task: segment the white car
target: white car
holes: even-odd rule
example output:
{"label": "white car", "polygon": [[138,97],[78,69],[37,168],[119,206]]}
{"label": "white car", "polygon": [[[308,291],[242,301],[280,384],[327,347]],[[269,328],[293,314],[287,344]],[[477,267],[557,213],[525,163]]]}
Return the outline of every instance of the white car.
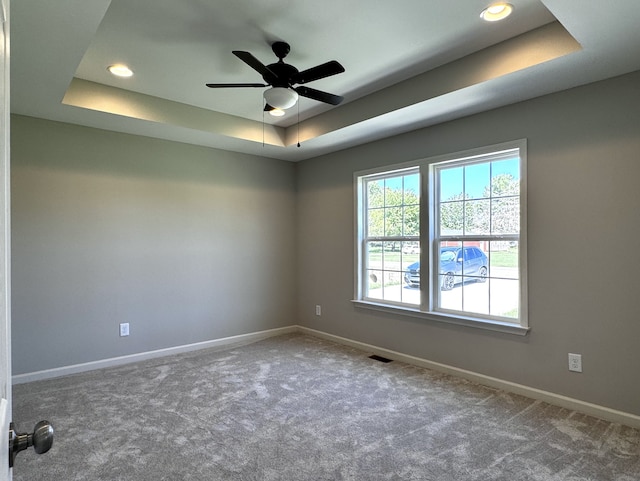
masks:
{"label": "white car", "polygon": [[420,248],[419,244],[405,244],[402,249],[402,253],[405,254],[419,254],[420,252]]}

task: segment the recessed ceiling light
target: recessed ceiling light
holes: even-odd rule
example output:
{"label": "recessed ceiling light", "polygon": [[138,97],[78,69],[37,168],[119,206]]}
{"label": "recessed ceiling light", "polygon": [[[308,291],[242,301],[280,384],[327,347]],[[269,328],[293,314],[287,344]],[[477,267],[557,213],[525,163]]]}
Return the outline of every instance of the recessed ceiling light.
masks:
{"label": "recessed ceiling light", "polygon": [[123,64],[115,64],[108,67],[107,70],[112,74],[119,77],[130,77],[133,75],[133,71],[130,68]]}
{"label": "recessed ceiling light", "polygon": [[271,110],[269,110],[269,114],[276,117],[280,117],[285,115],[285,111],[281,109],[275,108]]}
{"label": "recessed ceiling light", "polygon": [[480,15],[483,20],[488,21],[496,21],[501,20],[507,17],[512,13],[513,9],[513,5],[506,3],[497,3],[488,7],[482,11]]}

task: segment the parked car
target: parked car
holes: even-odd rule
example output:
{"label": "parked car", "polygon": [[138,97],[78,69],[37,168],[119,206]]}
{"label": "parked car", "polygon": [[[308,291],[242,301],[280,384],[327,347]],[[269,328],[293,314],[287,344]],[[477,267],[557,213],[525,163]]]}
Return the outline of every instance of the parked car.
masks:
{"label": "parked car", "polygon": [[[488,271],[488,259],[486,255],[479,247],[471,246],[467,247],[442,247],[440,253],[440,268],[439,272],[441,281],[440,290],[451,290],[458,283],[463,282],[462,274],[464,270],[464,276],[475,276],[478,282],[485,282]],[[418,287],[420,284],[420,262],[418,261],[408,266],[404,276],[405,283],[411,287]]]}
{"label": "parked car", "polygon": [[402,252],[404,254],[419,254],[420,252],[420,248],[419,244],[409,243],[405,243],[403,247]]}

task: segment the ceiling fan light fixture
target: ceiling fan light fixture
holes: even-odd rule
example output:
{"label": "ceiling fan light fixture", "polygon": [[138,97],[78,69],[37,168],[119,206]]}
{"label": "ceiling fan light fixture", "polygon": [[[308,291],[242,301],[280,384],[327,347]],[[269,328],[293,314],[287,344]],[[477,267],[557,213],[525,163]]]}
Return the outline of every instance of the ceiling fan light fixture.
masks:
{"label": "ceiling fan light fixture", "polygon": [[130,68],[123,64],[113,64],[115,65],[110,65],[107,69],[110,73],[116,76],[121,77],[129,77],[133,76],[133,72]]}
{"label": "ceiling fan light fixture", "polygon": [[266,90],[264,93],[264,98],[267,103],[268,104],[276,109],[285,110],[295,105],[298,99],[298,94],[294,90],[283,87],[274,87]]}
{"label": "ceiling fan light fixture", "polygon": [[483,10],[480,15],[483,20],[491,22],[501,20],[507,18],[513,11],[513,5],[506,3],[497,3],[491,5]]}

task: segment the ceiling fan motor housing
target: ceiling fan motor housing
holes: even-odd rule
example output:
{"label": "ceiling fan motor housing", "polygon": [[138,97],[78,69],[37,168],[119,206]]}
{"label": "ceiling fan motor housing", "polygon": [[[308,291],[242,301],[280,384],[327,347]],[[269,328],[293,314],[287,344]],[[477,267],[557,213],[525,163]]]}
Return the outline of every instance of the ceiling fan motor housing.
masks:
{"label": "ceiling fan motor housing", "polygon": [[277,41],[272,44],[272,50],[276,56],[278,58],[281,60],[287,56],[290,51],[290,46],[288,43],[281,41]]}
{"label": "ceiling fan motor housing", "polygon": [[267,76],[263,76],[263,78],[267,83],[271,80],[271,84],[275,87],[287,87],[291,86],[293,82],[292,80],[294,76],[298,73],[298,69],[293,66],[280,61],[280,62],[268,65],[267,67],[277,76],[277,80],[274,80]]}

